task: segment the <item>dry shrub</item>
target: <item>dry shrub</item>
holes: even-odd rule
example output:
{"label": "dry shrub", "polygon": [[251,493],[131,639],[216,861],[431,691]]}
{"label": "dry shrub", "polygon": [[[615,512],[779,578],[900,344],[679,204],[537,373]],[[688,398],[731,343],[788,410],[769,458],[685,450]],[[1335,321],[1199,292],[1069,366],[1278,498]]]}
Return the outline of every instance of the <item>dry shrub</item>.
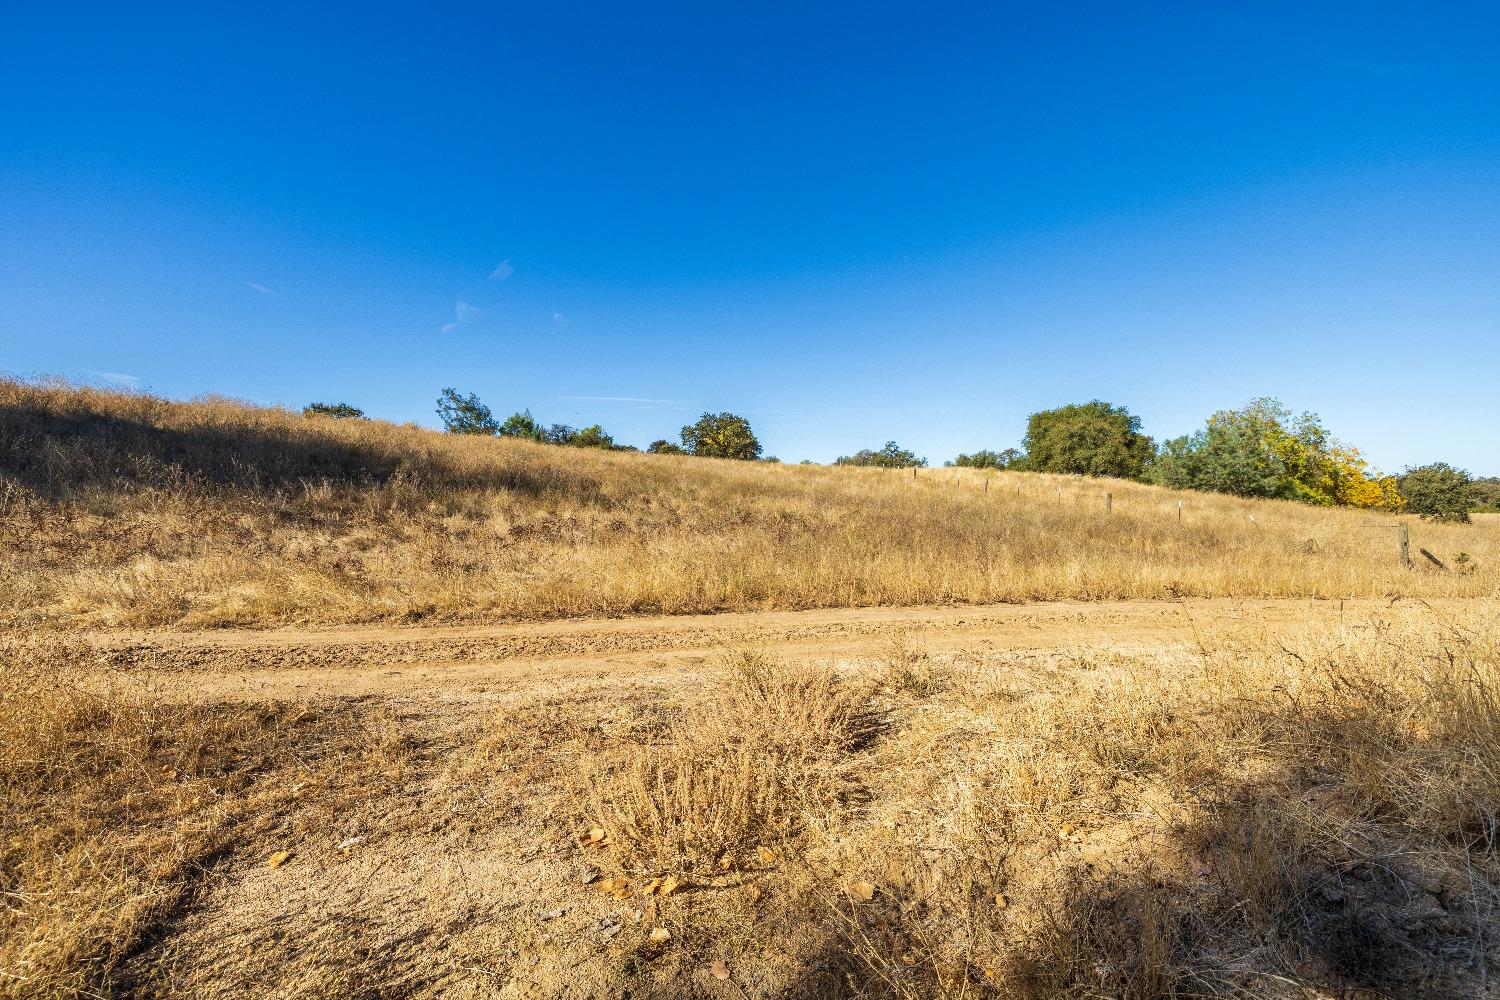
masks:
{"label": "dry shrub", "polygon": [[826,831],[835,821],[854,787],[848,761],[864,727],[861,692],[840,681],[828,667],[782,663],[756,652],[734,652],[724,658],[729,681],[714,699],[687,708],[658,740],[621,747],[613,754],[596,757],[597,770],[587,779],[591,819],[609,831],[627,868],[637,873],[666,872],[704,877],[763,864],[767,858],[800,853],[799,845],[807,831]]}
{"label": "dry shrub", "polygon": [[[483,619],[1040,600],[1256,596],[1469,596],[1493,593],[1500,570],[1500,522],[1413,526],[1413,543],[1449,559],[1468,552],[1465,573],[1400,567],[1390,516],[1166,490],[1134,483],[1023,473],[1003,473],[1003,488],[983,491],[984,470],[924,470],[918,478],[891,470],[780,465],[608,452],[454,435],[375,421],[316,418],[214,398],[181,404],[142,395],[0,380],[0,623],[151,626]],[[1115,496],[1112,516],[1098,502],[1106,489]]]}
{"label": "dry shrub", "polygon": [[880,656],[880,684],[885,690],[918,698],[930,697],[938,691],[945,681],[944,674],[917,636],[905,630],[894,633]]}
{"label": "dry shrub", "polygon": [[[632,995],[681,996],[685,977],[700,973],[709,956],[725,957],[745,980],[777,985],[787,996],[821,996],[836,988],[843,965],[829,903],[842,891],[831,881],[827,851],[866,799],[859,763],[876,730],[867,685],[843,679],[826,665],[782,662],[757,652],[741,651],[725,655],[720,684],[700,697],[662,712],[660,729],[637,730],[638,740],[615,743],[586,758],[573,790],[582,825],[608,831],[604,851],[584,844],[585,855],[607,875],[598,883],[645,910],[652,921],[672,929],[672,944],[664,950],[645,942],[627,961]],[[649,897],[650,879],[672,876],[681,887],[668,897]]]}
{"label": "dry shrub", "polygon": [[294,788],[286,776],[320,758],[342,755],[347,763],[369,750],[378,765],[390,768],[399,752],[383,725],[292,706],[195,705],[165,700],[152,691],[148,678],[99,670],[90,646],[66,638],[0,639],[0,952],[0,995],[21,998],[96,996],[115,990],[124,965],[145,935],[173,912],[214,860],[235,841],[239,824],[264,825]]}

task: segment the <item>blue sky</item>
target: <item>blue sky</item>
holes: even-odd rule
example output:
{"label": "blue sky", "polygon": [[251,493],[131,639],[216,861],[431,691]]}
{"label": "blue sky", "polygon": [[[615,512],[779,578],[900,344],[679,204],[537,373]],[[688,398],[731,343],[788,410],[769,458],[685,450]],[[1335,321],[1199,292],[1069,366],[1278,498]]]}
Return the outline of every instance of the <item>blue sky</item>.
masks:
{"label": "blue sky", "polygon": [[636,445],[669,436],[704,409],[741,411],[783,460],[824,459],[894,439],[937,462],[965,450],[1016,445],[1032,409],[1099,397],[1129,406],[1158,438],[1191,431],[1209,412],[1265,394],[1313,411],[1386,470],[1437,459],[1500,475],[1495,399],[1500,367],[1500,10],[1494,4],[1224,5],[749,5],[599,6],[529,5],[61,6],[20,1],[0,13],[0,369],[137,385],[177,398],[209,392],[290,405],[346,399],[376,416],[436,425],[432,402],[443,385],[476,392],[501,413],[527,407],[543,421],[597,423]]}

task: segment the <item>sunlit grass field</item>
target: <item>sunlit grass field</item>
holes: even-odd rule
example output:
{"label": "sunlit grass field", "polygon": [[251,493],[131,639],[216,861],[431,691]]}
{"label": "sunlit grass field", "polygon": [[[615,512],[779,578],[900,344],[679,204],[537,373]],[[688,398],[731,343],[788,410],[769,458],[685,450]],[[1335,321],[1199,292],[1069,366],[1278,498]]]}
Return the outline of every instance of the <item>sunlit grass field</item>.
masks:
{"label": "sunlit grass field", "polygon": [[[1163,490],[1129,482],[962,469],[887,470],[750,463],[543,446],[518,441],[459,437],[376,421],[317,418],[220,399],[181,403],[140,395],[6,381],[0,385],[0,611],[7,624],[206,627],[385,621],[470,621],[856,606],[1222,596],[1460,596],[1493,593],[1500,575],[1500,522],[1447,526],[1411,520],[1413,569],[1398,562],[1394,516]],[[1428,548],[1449,570],[1428,563],[1418,549]]]}

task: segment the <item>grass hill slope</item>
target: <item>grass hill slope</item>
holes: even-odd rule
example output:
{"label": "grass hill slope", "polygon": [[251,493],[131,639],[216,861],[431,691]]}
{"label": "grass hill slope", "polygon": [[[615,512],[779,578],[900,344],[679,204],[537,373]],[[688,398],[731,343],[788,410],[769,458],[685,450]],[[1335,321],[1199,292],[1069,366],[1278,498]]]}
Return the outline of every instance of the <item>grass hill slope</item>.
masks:
{"label": "grass hill slope", "polygon": [[[1228,596],[1475,596],[1496,591],[1500,533],[1494,525],[1443,526],[1414,522],[1411,571],[1399,565],[1392,516],[1163,490],[1128,482],[958,469],[903,471],[748,463],[543,446],[518,441],[460,437],[377,421],[313,417],[221,399],[175,402],[149,396],[6,380],[0,388],[0,625],[209,626],[378,621],[532,619],[570,616],[941,603]],[[1423,546],[1452,567],[1444,572],[1416,555]]]}

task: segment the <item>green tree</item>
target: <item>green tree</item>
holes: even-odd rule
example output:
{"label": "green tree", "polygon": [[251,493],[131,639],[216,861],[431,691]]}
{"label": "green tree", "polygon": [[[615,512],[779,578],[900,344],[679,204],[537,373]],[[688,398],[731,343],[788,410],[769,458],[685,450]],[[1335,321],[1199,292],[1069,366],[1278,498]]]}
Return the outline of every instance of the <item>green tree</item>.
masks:
{"label": "green tree", "polygon": [[1407,510],[1426,519],[1450,522],[1469,522],[1469,510],[1476,505],[1472,479],[1466,470],[1457,469],[1446,463],[1440,462],[1414,468],[1409,468],[1397,478],[1397,488]]}
{"label": "green tree", "polygon": [[494,435],[500,432],[500,427],[489,408],[473,393],[463,397],[453,388],[443,388],[437,403],[437,412],[449,433],[462,434]]}
{"label": "green tree", "polygon": [[1008,448],[1003,451],[981,450],[971,454],[960,454],[950,464],[957,467],[984,468],[1001,470],[1021,468],[1025,457],[1018,449]]}
{"label": "green tree", "polygon": [[835,460],[834,465],[870,466],[884,468],[896,468],[927,467],[927,461],[909,450],[903,449],[893,441],[888,441],[880,450],[865,449],[848,456],[840,456]]}
{"label": "green tree", "polygon": [[495,432],[498,436],[534,441],[540,443],[549,443],[548,430],[536,421],[528,409],[514,413],[499,425]]}
{"label": "green tree", "polygon": [[548,428],[541,431],[541,439],[546,443],[561,445],[570,445],[579,432],[571,426],[563,423],[554,423]]}
{"label": "green tree", "polygon": [[716,414],[704,413],[696,423],[682,427],[680,438],[684,449],[695,456],[750,460],[758,459],[762,449],[746,418],[727,412]]}
{"label": "green tree", "polygon": [[1470,512],[1500,512],[1500,476],[1474,479],[1470,485],[1473,502]]}
{"label": "green tree", "polygon": [[1316,504],[1394,510],[1402,505],[1395,478],[1372,472],[1358,450],[1333,438],[1314,413],[1295,416],[1276,399],[1260,398],[1237,410],[1218,411],[1198,433],[1165,442],[1148,470],[1147,479],[1165,486],[1223,492],[1245,496],[1281,498]]}
{"label": "green tree", "polygon": [[1156,450],[1151,438],[1141,433],[1141,422],[1125,408],[1095,400],[1085,404],[1074,404],[1034,413],[1029,417],[1024,442],[1026,468],[1035,471],[1141,479]]}
{"label": "green tree", "polygon": [[615,450],[619,448],[612,436],[605,432],[600,425],[596,424],[574,432],[564,443],[574,447],[595,448],[610,450]]}
{"label": "green tree", "polygon": [[1226,493],[1250,497],[1275,497],[1283,494],[1287,477],[1284,463],[1275,453],[1265,447],[1261,437],[1245,427],[1218,422],[1189,435],[1165,441],[1147,471],[1147,480],[1174,489],[1192,489]]}
{"label": "green tree", "polygon": [[304,407],[302,413],[307,416],[319,415],[340,418],[358,419],[364,417],[363,411],[353,405],[341,402],[334,404],[330,404],[319,402],[313,402]]}
{"label": "green tree", "polygon": [[685,455],[689,453],[682,447],[664,439],[659,439],[650,443],[647,449],[647,453],[656,454]]}

